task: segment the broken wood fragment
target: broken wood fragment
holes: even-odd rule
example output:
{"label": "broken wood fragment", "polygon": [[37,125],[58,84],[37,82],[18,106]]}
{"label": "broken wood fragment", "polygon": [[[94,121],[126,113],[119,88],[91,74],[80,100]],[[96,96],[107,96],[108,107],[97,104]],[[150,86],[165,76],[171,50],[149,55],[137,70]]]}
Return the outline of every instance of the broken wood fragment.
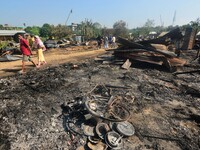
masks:
{"label": "broken wood fragment", "polygon": [[122,65],[122,69],[123,68],[128,70],[130,67],[132,63],[128,60],[130,59],[125,60],[127,61]]}
{"label": "broken wood fragment", "polygon": [[196,69],[198,70],[185,71],[181,72],[177,72],[171,73],[174,75],[183,74],[196,73],[200,73],[200,69]]}
{"label": "broken wood fragment", "polygon": [[140,134],[144,137],[153,138],[164,140],[175,141],[179,141],[181,140],[177,138],[165,137],[158,136],[145,134]]}

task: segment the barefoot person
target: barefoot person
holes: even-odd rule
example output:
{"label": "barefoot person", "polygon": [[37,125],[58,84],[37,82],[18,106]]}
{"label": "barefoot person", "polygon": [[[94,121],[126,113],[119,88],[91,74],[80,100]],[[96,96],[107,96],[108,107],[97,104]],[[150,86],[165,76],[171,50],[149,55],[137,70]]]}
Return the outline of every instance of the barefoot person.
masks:
{"label": "barefoot person", "polygon": [[39,37],[40,36],[34,36],[35,42],[34,40],[34,44],[33,44],[36,49],[37,49],[38,53],[38,63],[37,67],[39,68],[41,65],[46,64],[45,57],[44,59],[43,51],[46,50],[46,49],[43,43]]}
{"label": "barefoot person", "polygon": [[28,41],[21,36],[23,35],[18,35],[19,40],[20,44],[20,49],[22,53],[23,56],[22,61],[22,71],[21,69],[20,73],[25,73],[25,62],[29,61],[32,62],[36,67],[36,65],[33,60],[32,60],[30,56],[31,56],[31,51]]}

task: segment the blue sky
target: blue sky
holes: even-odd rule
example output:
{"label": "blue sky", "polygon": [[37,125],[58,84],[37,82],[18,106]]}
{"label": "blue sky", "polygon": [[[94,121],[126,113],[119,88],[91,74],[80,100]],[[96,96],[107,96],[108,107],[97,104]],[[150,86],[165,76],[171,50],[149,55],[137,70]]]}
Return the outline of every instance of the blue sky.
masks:
{"label": "blue sky", "polygon": [[177,25],[181,25],[189,23],[191,21],[195,21],[200,15],[200,0],[1,0],[0,5],[0,24],[8,24],[12,26],[23,26],[23,22],[28,26],[32,26],[34,25],[41,26],[45,23],[56,25],[61,24],[65,24],[68,14],[72,8],[72,15],[71,13],[67,23],[68,25],[72,23],[79,23],[87,19],[92,20],[92,22],[97,22],[106,27],[112,27],[114,23],[120,20],[124,21],[128,24],[128,28],[130,29],[143,26],[148,19],[154,20],[155,25],[161,25],[161,19],[164,23],[164,26],[172,25],[173,18],[176,10],[176,18],[174,24]]}

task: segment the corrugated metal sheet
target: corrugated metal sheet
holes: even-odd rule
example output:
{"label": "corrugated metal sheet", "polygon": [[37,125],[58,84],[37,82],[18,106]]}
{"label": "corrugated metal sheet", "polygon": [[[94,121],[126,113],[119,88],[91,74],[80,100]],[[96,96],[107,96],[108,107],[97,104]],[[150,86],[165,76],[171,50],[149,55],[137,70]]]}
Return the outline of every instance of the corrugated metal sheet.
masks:
{"label": "corrugated metal sheet", "polygon": [[25,31],[21,30],[0,30],[0,36],[13,36],[17,33],[25,33]]}

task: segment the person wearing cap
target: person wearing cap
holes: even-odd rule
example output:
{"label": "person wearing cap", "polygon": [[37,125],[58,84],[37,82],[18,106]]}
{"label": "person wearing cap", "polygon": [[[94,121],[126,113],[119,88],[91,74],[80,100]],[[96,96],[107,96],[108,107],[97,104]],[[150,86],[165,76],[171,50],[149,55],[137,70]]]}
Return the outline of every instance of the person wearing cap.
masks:
{"label": "person wearing cap", "polygon": [[20,44],[20,49],[22,53],[23,56],[22,61],[22,71],[21,69],[20,73],[25,73],[25,62],[30,61],[31,62],[36,66],[37,66],[33,60],[31,58],[31,49],[27,40],[22,37],[22,35],[18,35],[19,40]]}
{"label": "person wearing cap", "polygon": [[41,65],[46,64],[46,63],[43,52],[44,50],[45,52],[46,48],[43,43],[39,36],[35,35],[37,36],[34,36],[35,42],[34,40],[34,44],[33,44],[36,49],[37,49],[38,53],[38,62],[37,67],[39,68]]}

